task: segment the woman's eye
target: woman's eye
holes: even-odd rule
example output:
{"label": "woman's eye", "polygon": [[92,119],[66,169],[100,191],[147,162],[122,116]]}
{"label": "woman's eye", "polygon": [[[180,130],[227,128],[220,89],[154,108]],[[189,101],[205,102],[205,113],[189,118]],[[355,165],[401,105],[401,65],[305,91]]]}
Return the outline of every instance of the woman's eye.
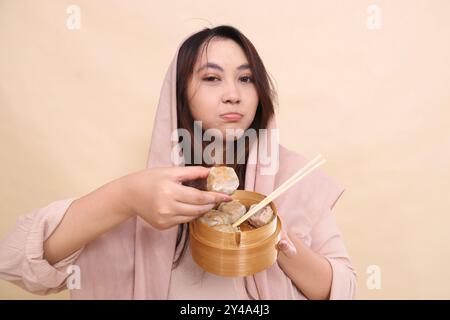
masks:
{"label": "woman's eye", "polygon": [[[220,81],[220,78],[213,76],[207,76],[209,77],[205,77],[201,80],[205,81],[210,82]],[[248,83],[253,82],[253,78],[249,76],[243,76],[245,77],[241,77],[240,80],[241,81],[245,83]]]}
{"label": "woman's eye", "polygon": [[220,80],[219,78],[212,76],[207,77],[203,78],[204,81],[212,82],[216,80],[216,79],[219,80]]}
{"label": "woman's eye", "polygon": [[241,81],[246,82],[244,83],[248,83],[253,82],[253,78],[248,76],[243,76],[245,77],[241,77]]}

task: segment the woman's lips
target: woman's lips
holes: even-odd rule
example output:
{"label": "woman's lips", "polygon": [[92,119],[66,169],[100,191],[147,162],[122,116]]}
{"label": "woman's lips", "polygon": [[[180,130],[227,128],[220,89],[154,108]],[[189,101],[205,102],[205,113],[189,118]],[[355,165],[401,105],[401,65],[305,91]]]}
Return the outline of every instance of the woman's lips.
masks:
{"label": "woman's lips", "polygon": [[231,121],[236,121],[240,120],[243,116],[242,114],[238,113],[230,112],[232,113],[227,113],[220,115],[220,117],[226,120]]}

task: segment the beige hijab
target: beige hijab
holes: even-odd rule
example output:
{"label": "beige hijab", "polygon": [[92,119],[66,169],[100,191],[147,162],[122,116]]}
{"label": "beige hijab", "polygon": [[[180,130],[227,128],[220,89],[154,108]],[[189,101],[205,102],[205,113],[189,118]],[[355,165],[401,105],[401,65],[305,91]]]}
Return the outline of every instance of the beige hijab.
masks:
{"label": "beige hijab", "polygon": [[[154,228],[137,217],[135,228],[134,276],[133,299],[167,299],[178,227],[174,227],[168,230],[161,231]],[[324,212],[331,209],[344,190],[320,170],[316,170],[286,192],[275,201],[284,229],[288,230],[303,240],[306,244],[310,243],[309,232]],[[304,157],[290,151],[278,144],[273,149],[270,145],[272,131],[269,130],[269,139],[257,143],[253,143],[250,150],[249,158],[257,159],[256,163],[247,165],[245,180],[245,189],[258,192],[267,195],[299,169],[305,165],[307,161]],[[177,127],[176,88],[176,79],[178,48],[164,80],[156,113],[148,158],[148,167],[174,166],[171,160],[171,154],[174,143],[171,138],[171,134]],[[294,297],[292,283],[276,263],[263,272],[245,278],[251,296],[260,299],[289,299]],[[271,165],[280,168],[276,174],[261,174],[264,168],[258,150],[271,150]],[[276,120],[274,116],[269,122],[268,129],[276,128]]]}

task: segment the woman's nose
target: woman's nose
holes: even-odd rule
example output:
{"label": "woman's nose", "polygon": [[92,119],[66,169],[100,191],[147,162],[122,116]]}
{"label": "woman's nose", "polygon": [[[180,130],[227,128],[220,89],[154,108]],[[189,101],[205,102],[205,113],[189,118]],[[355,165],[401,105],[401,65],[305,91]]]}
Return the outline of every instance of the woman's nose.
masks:
{"label": "woman's nose", "polygon": [[239,91],[237,87],[234,83],[228,83],[226,86],[225,92],[222,99],[224,103],[231,103],[235,104],[240,102],[240,95]]}

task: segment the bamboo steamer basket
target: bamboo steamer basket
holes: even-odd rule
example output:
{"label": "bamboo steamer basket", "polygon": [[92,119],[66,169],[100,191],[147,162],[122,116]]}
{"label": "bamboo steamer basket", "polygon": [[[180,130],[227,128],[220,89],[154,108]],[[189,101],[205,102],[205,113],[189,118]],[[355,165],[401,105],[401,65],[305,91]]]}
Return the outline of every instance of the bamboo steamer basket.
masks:
{"label": "bamboo steamer basket", "polygon": [[[278,251],[276,246],[281,236],[281,221],[278,216],[276,207],[272,201],[270,205],[274,213],[274,218],[267,224],[258,228],[254,228],[249,225],[247,221],[243,222],[240,226],[241,232],[229,233],[216,230],[204,224],[197,219],[189,223],[191,253],[194,261],[203,269],[208,272],[221,276],[229,277],[246,276],[261,272],[276,262]],[[263,200],[265,196],[255,192],[243,190],[238,190],[233,193],[232,198],[241,202],[248,210],[250,206]]]}

